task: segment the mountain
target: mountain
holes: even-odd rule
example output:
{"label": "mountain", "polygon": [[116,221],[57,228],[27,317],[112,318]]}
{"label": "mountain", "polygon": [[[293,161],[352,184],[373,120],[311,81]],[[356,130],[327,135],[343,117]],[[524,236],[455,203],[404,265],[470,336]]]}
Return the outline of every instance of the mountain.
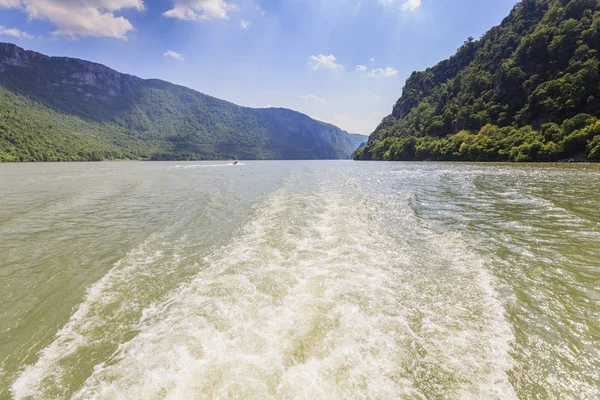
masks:
{"label": "mountain", "polygon": [[358,138],[332,125],[317,121],[297,112],[279,108],[257,109],[242,107],[214,98],[184,87],[153,79],[147,80],[117,72],[103,65],[70,58],[50,57],[20,48],[10,43],[0,43],[0,161],[79,161],[113,159],[171,160],[226,159],[346,159],[360,144]]}
{"label": "mountain", "polygon": [[354,150],[355,150],[364,145],[368,142],[368,136],[360,134],[349,134],[349,139]]}
{"label": "mountain", "polygon": [[371,136],[367,145],[356,152],[354,158],[359,160],[549,161],[571,158],[582,160],[600,160],[600,0],[521,0],[499,26],[493,28],[477,41],[469,38],[454,56],[423,72],[415,72],[408,79],[391,115],[385,118]]}

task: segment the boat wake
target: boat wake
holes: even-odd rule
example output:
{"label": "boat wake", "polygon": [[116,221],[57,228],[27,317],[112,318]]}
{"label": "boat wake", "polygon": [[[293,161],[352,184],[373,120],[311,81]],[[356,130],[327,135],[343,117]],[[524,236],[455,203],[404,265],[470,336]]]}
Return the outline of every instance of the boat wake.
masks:
{"label": "boat wake", "polygon": [[207,168],[220,168],[225,167],[240,166],[244,166],[247,164],[243,163],[229,163],[225,164],[200,164],[180,165],[176,165],[168,168],[175,169],[186,169]]}
{"label": "boat wake", "polygon": [[[359,183],[346,178],[333,187],[329,181],[308,187],[292,179],[280,190],[266,198],[236,240],[213,251],[194,278],[171,291],[163,300],[145,307],[135,325],[127,328],[131,334],[122,336],[117,349],[84,376],[77,387],[64,387],[65,377],[77,374],[67,362],[99,329],[106,335],[106,316],[89,311],[97,304],[112,304],[116,308],[129,302],[127,284],[143,272],[152,276],[152,269],[117,270],[95,285],[80,308],[35,365],[26,368],[11,389],[15,398],[49,398],[72,394],[74,399],[151,398],[401,398],[517,398],[506,374],[512,364],[508,351],[513,336],[484,264],[486,259],[470,251],[458,235],[435,232],[411,213],[406,199],[378,199],[364,195]],[[381,223],[391,206],[399,211],[396,227]],[[161,258],[154,246],[143,254]]]}

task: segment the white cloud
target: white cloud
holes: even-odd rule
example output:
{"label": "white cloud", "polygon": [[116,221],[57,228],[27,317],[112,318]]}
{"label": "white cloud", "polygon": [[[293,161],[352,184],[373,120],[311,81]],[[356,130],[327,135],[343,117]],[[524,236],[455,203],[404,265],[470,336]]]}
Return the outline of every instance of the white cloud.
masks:
{"label": "white cloud", "polygon": [[7,8],[13,8],[20,7],[21,3],[21,0],[0,0],[0,7]]}
{"label": "white cloud", "polygon": [[369,61],[373,63],[375,62],[375,59],[374,58],[370,58]]}
{"label": "white cloud", "polygon": [[321,54],[317,56],[314,55],[309,58],[308,62],[314,70],[324,69],[328,69],[335,70],[339,71],[345,68],[341,65],[336,63],[337,60],[335,56],[331,55],[328,56]]}
{"label": "white cloud", "polygon": [[21,39],[33,39],[33,36],[25,32],[12,28],[6,28],[0,25],[0,35],[10,36]]}
{"label": "white cloud", "polygon": [[263,107],[266,108],[273,108],[274,106],[272,104],[268,103]]}
{"label": "white cloud", "polygon": [[58,28],[53,34],[69,36],[73,38],[81,36],[112,37],[120,39],[126,39],[126,34],[134,28],[128,20],[121,16],[115,16],[114,12],[124,9],[133,8],[139,11],[144,9],[144,0],[0,0],[0,7],[19,8],[26,12],[30,19],[48,20]]}
{"label": "white cloud", "polygon": [[240,26],[244,29],[246,29],[250,26],[250,22],[245,20],[243,20],[240,22]]}
{"label": "white cloud", "polygon": [[260,16],[265,16],[266,12],[260,7],[260,5],[256,4],[258,5],[255,5],[256,10],[262,15]]}
{"label": "white cloud", "polygon": [[[422,0],[403,0],[403,1],[399,8],[404,11],[409,11],[411,12],[416,10],[421,6]],[[398,0],[378,0],[378,3],[382,4],[384,6],[390,6],[398,2],[396,1]]]}
{"label": "white cloud", "polygon": [[184,61],[185,60],[185,56],[182,54],[171,50],[167,50],[163,55],[165,57],[171,57],[175,59],[180,61]]}
{"label": "white cloud", "polygon": [[184,20],[199,21],[215,19],[229,19],[228,12],[239,11],[239,7],[237,5],[228,3],[223,0],[174,0],[173,9],[166,11],[163,16]]}
{"label": "white cloud", "polygon": [[407,0],[401,5],[401,9],[405,11],[414,11],[420,7],[421,6],[422,0]]}
{"label": "white cloud", "polygon": [[392,77],[397,75],[399,71],[396,69],[392,67],[388,67],[386,68],[379,68],[369,71],[368,75],[369,77],[378,78]]}
{"label": "white cloud", "polygon": [[305,95],[297,96],[301,99],[306,99],[315,101],[323,103],[327,101],[325,99],[320,97],[313,94],[309,94]]}
{"label": "white cloud", "polygon": [[368,68],[364,65],[357,65],[355,69],[356,71],[357,72],[362,73],[366,71],[367,69]]}

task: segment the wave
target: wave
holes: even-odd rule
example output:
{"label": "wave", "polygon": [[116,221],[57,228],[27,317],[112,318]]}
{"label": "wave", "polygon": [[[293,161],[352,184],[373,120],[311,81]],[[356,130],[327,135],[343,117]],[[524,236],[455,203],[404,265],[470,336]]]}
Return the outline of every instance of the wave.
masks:
{"label": "wave", "polygon": [[[173,274],[182,261],[178,253],[179,243],[164,243],[159,235],[152,235],[142,244],[129,252],[127,256],[115,264],[113,268],[102,278],[88,289],[84,300],[77,308],[66,325],[57,333],[54,341],[40,353],[40,357],[36,363],[25,368],[11,388],[14,398],[65,398],[74,390],[73,383],[88,368],[86,360],[92,360],[102,353],[109,354],[134,331],[142,311],[149,304],[154,286],[162,274]],[[164,278],[161,283],[168,287],[169,282]]]}
{"label": "wave", "polygon": [[232,163],[229,163],[225,164],[202,164],[180,165],[176,165],[172,167],[169,167],[169,169],[186,169],[205,168],[209,168],[230,167],[244,166],[247,164],[243,163],[234,164]]}
{"label": "wave", "polygon": [[[73,399],[230,397],[237,398],[359,398],[430,397],[517,398],[505,373],[513,365],[508,352],[512,336],[491,277],[485,270],[485,259],[469,251],[458,235],[434,232],[409,213],[407,204],[393,204],[402,208],[400,229],[391,230],[376,219],[391,204],[361,197],[355,182],[345,179],[337,189],[328,182],[311,191],[294,182],[267,199],[238,238],[205,259],[207,267],[190,282],[171,292],[165,300],[145,307],[129,341],[123,341],[112,355],[95,366]],[[85,305],[107,290],[100,282],[68,324],[36,365],[27,369],[12,388],[16,399],[31,395],[49,397],[36,382],[49,380],[61,359],[80,338],[76,327],[96,323]]]}

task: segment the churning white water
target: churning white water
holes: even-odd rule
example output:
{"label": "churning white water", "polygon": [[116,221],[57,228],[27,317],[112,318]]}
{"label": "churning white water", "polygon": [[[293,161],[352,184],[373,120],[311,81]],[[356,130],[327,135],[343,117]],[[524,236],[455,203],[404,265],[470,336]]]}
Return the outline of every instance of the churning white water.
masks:
{"label": "churning white water", "polygon": [[[280,173],[273,186],[252,197],[251,203],[242,200],[259,178],[247,172],[239,172],[237,185],[227,181],[227,171],[204,184],[228,186],[219,193],[212,187],[204,197],[173,195],[169,216],[180,218],[152,231],[91,286],[66,323],[33,362],[23,368],[9,386],[13,398],[136,399],[181,399],[202,398],[273,399],[510,398],[521,397],[512,372],[519,364],[516,339],[505,307],[515,302],[513,290],[494,273],[494,265],[503,265],[496,254],[478,251],[477,240],[460,227],[470,215],[465,213],[453,230],[439,222],[438,216],[457,206],[443,187],[433,198],[424,195],[445,177],[431,178],[426,187],[418,183],[432,171],[398,169],[401,179],[378,169],[359,174],[328,166],[322,170],[307,163]],[[197,183],[211,175],[210,169],[182,168],[166,167],[165,172],[179,174],[175,184],[189,184],[190,174],[202,171]],[[448,196],[448,201],[425,216],[437,196]],[[246,212],[234,213],[235,201]],[[462,188],[475,184],[470,179]]]}

